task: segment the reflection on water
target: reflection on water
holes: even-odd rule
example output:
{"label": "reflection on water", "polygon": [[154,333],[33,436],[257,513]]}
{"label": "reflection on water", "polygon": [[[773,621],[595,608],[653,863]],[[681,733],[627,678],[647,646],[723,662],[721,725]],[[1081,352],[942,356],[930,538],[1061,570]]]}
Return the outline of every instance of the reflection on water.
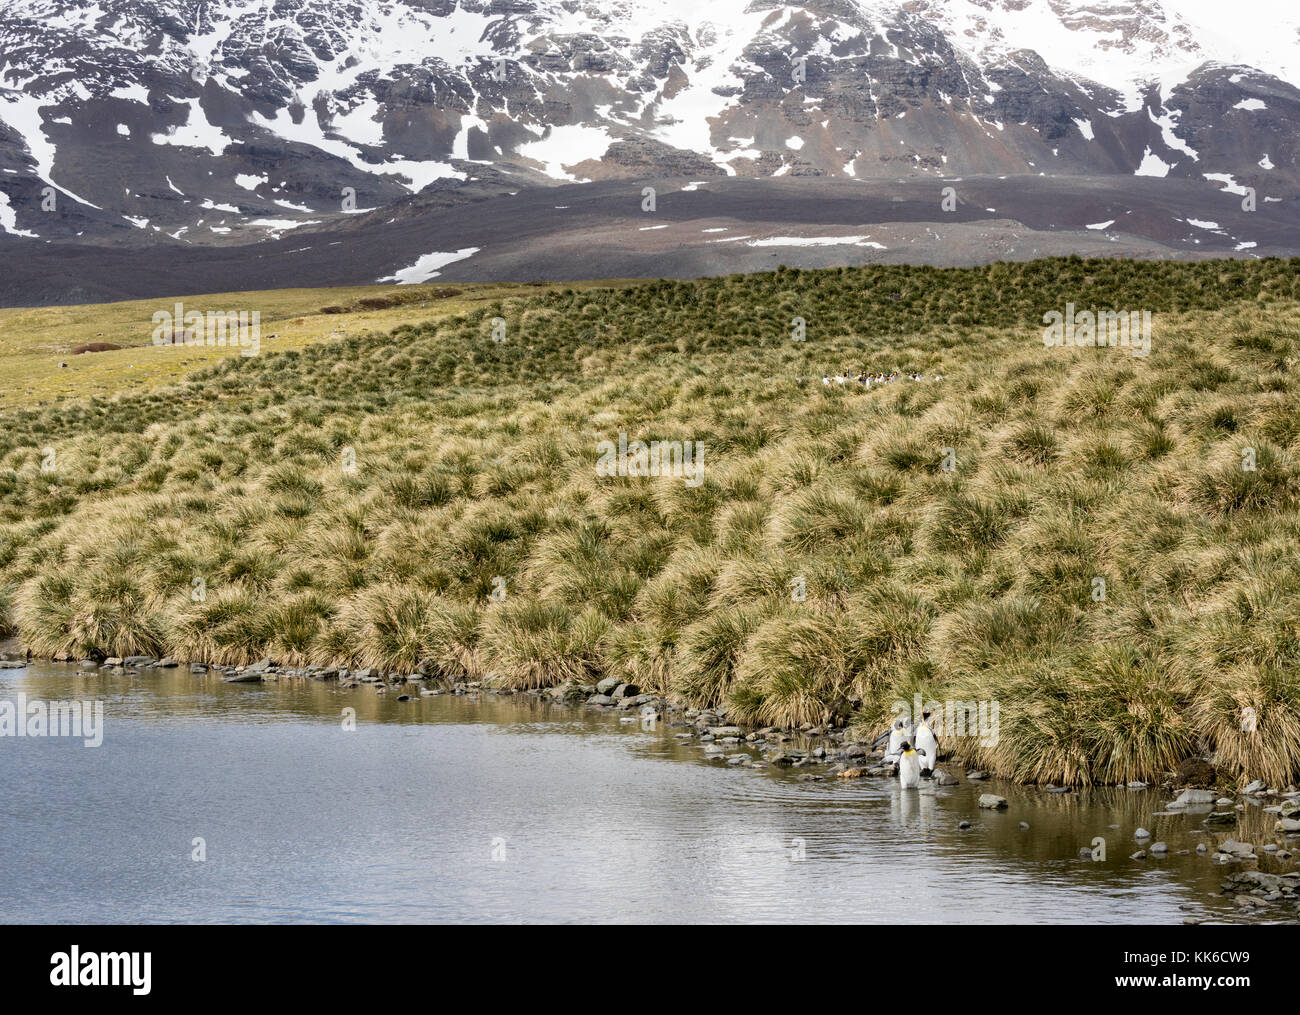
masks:
{"label": "reflection on water", "polygon": [[[1226,838],[1271,842],[1273,817],[1249,805],[1237,830],[1206,832],[1198,815],[1157,816],[1168,796],[1111,789],[1059,796],[999,783],[900,791],[893,780],[800,780],[825,768],[753,770],[705,760],[700,747],[675,741],[673,727],[647,731],[616,717],[517,698],[436,696],[398,702],[395,695],[303,681],[234,685],[179,670],[77,676],[76,667],[46,665],[0,672],[0,698],[103,699],[105,740],[96,750],[70,739],[0,739],[0,918],[7,922],[517,921],[688,922],[1181,922],[1187,915],[1220,920],[1234,911],[1217,890],[1227,870],[1188,850]],[[1167,858],[1131,861],[1139,825],[1169,844]],[[1078,851],[1099,836],[1106,840],[1106,861],[1081,860]],[[977,796],[991,790],[1011,804],[1001,812],[980,811]],[[356,709],[357,731],[343,731],[343,709]],[[200,838],[207,859],[191,859]],[[1294,869],[1269,860],[1265,869]]]}

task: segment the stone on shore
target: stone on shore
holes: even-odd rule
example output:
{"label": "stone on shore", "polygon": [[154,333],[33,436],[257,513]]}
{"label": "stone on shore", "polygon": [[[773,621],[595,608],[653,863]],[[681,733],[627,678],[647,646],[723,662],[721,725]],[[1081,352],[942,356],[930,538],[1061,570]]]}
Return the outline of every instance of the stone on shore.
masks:
{"label": "stone on shore", "polygon": [[981,794],[978,803],[978,807],[986,809],[1002,809],[1008,806],[1006,798],[993,794]]}
{"label": "stone on shore", "polygon": [[607,696],[612,696],[614,691],[619,687],[622,682],[619,677],[606,677],[597,682],[596,687],[596,694]]}
{"label": "stone on shore", "polygon": [[1211,805],[1216,801],[1217,795],[1213,790],[1189,789],[1183,790],[1179,797],[1170,803],[1168,807],[1187,807]]}

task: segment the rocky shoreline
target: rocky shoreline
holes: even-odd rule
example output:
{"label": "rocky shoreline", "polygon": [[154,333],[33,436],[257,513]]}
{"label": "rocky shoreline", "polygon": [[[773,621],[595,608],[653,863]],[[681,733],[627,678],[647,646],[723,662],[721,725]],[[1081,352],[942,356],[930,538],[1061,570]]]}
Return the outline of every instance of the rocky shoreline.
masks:
{"label": "rocky shoreline", "polygon": [[[728,721],[725,708],[691,708],[612,677],[590,684],[568,683],[546,688],[523,690],[488,686],[481,681],[449,680],[425,673],[386,673],[375,669],[326,666],[284,667],[267,658],[246,667],[185,663],[169,657],[132,656],[105,660],[57,658],[52,662],[79,665],[78,675],[93,675],[103,671],[118,675],[184,667],[194,676],[218,676],[223,682],[244,683],[301,680],[336,683],[340,689],[371,687],[376,694],[394,694],[397,702],[438,695],[524,697],[585,710],[621,713],[617,722],[654,729],[661,723],[676,731],[673,739],[701,747],[703,760],[734,767],[809,769],[798,776],[803,781],[891,777],[893,767],[883,762],[884,751],[856,740],[849,729],[806,724],[798,729],[746,728]],[[1256,844],[1226,838],[1212,848],[1200,842],[1194,851],[1214,863],[1236,867],[1220,885],[1242,917],[1269,917],[1280,906],[1300,915],[1300,869],[1282,873],[1258,869],[1258,865],[1291,862],[1300,843],[1300,787],[1270,788],[1257,779],[1243,788],[1186,786],[1187,782],[1214,770],[1203,764],[1171,775],[1157,786],[1136,782],[1117,787],[1129,790],[1183,790],[1156,815],[1189,814],[1201,815],[1206,831],[1226,832],[1237,826],[1240,814],[1248,805],[1277,816],[1272,830],[1279,841]],[[955,766],[953,772],[937,767],[930,783],[940,788],[996,780],[997,774]],[[1128,857],[1135,862],[1168,855],[1170,848],[1139,827],[1135,836],[1139,849]],[[990,792],[979,794],[979,808],[998,812],[1008,808],[1007,798]],[[2,652],[0,667],[26,666],[25,654]],[[1049,785],[1034,787],[1047,795],[1071,793],[1070,787]],[[1079,850],[1080,859],[1092,860],[1090,848]],[[970,829],[970,821],[961,821],[958,829]]]}

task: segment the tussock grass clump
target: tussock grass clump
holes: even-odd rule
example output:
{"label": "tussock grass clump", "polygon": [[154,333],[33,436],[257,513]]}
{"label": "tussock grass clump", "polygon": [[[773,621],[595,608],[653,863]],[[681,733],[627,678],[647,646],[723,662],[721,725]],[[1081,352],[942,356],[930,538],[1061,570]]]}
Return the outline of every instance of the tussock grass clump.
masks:
{"label": "tussock grass clump", "polygon": [[[964,270],[879,266],[600,287],[506,290],[433,321],[209,364],[175,388],[16,410],[0,432],[0,616],[36,654],[167,654],[211,662],[336,663],[533,688],[612,676],[765,724],[853,722],[864,735],[877,732],[897,698],[998,703],[1000,739],[953,738],[955,756],[1019,779],[1077,784],[1159,778],[1186,756],[1208,751],[1227,772],[1280,784],[1300,778],[1297,695],[1300,510],[1300,389],[1289,379],[1300,341],[1300,261],[1135,263],[1064,258]],[[1111,348],[1044,348],[1042,315],[1065,306],[1151,309],[1156,323],[1149,358]],[[601,444],[626,440],[693,443],[698,472],[598,473]],[[821,384],[822,376],[859,370],[900,376],[887,384]],[[797,314],[810,320],[810,340],[791,344],[786,324]],[[492,340],[492,318],[506,318],[508,341]]]}
{"label": "tussock grass clump", "polygon": [[689,701],[709,706],[722,704],[736,682],[736,670],[741,655],[750,637],[758,628],[762,620],[762,611],[754,605],[709,613],[683,631],[678,644],[678,652],[673,669],[670,690]]}
{"label": "tussock grass clump", "polygon": [[66,653],[76,656],[122,657],[135,654],[158,654],[166,642],[165,618],[130,575],[115,573],[96,573],[74,580],[63,575],[42,575],[27,582],[17,595],[18,633],[31,652],[43,657]]}
{"label": "tussock grass clump", "polygon": [[484,664],[490,680],[500,685],[521,689],[551,686],[567,682],[586,683],[602,671],[602,643],[609,630],[609,621],[596,611],[590,609],[577,613],[563,603],[524,598],[504,602],[488,611],[483,623],[482,644]]}
{"label": "tussock grass clump", "polygon": [[850,629],[842,614],[801,614],[795,611],[784,611],[765,620],[750,636],[734,669],[734,684],[726,694],[732,717],[757,725],[797,726],[806,723],[821,723],[850,714],[849,700],[853,669]]}
{"label": "tussock grass clump", "polygon": [[14,612],[14,604],[12,587],[0,587],[0,639],[7,639],[16,634],[18,629]]}

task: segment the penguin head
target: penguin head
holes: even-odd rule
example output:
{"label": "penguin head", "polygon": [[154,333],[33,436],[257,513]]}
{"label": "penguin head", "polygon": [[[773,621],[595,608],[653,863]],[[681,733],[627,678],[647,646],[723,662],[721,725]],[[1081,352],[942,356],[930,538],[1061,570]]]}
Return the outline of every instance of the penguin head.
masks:
{"label": "penguin head", "polygon": [[902,753],[912,753],[912,747],[910,742],[904,741],[901,746]]}

